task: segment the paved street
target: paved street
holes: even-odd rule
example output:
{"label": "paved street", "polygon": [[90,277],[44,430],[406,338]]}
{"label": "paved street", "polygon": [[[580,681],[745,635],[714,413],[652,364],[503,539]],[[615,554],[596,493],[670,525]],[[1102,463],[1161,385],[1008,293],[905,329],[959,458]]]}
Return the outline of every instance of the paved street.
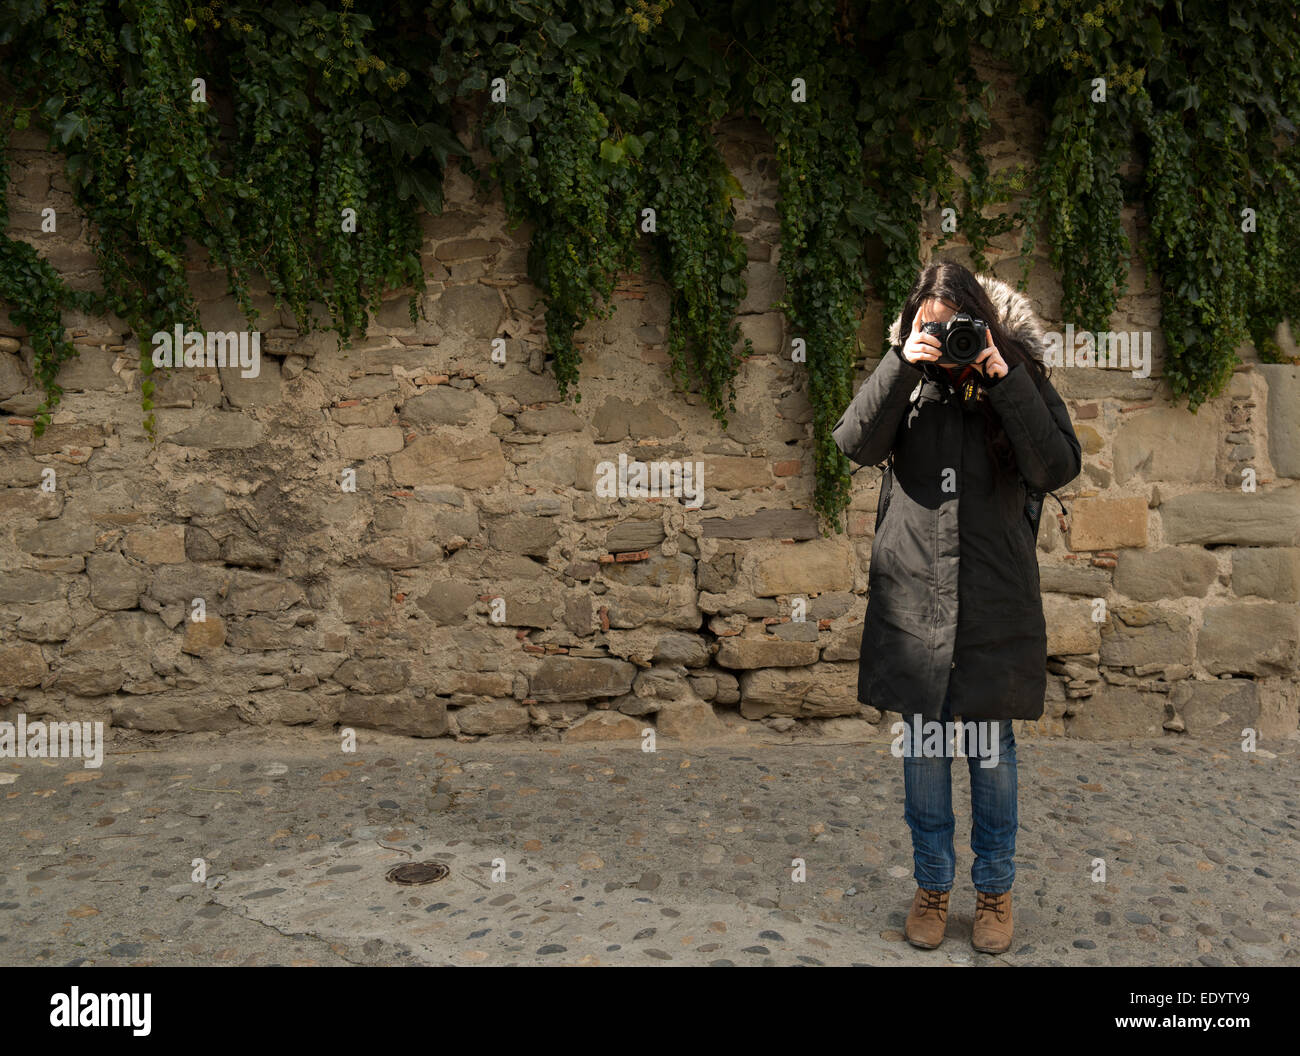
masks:
{"label": "paved street", "polygon": [[[869,744],[745,737],[706,747],[661,745],[653,755],[634,745],[404,739],[359,729],[356,754],[341,752],[338,736],[317,730],[252,730],[159,737],[111,729],[103,768],[86,769],[80,760],[0,759],[0,963],[29,965],[371,964],[1046,965],[1295,965],[1300,962],[1299,741],[1274,742],[1251,756],[1233,742],[1020,740],[1020,820],[1012,950],[997,958],[971,949],[969,780],[964,760],[954,766],[958,867],[947,939],[937,951],[913,950],[900,933],[912,893],[910,840],[902,815],[902,767],[884,740]],[[393,866],[428,860],[448,865],[445,880],[402,887],[384,879]],[[1105,883],[1092,880],[1096,857],[1105,861]],[[795,858],[805,862],[805,881],[791,880]],[[204,880],[193,879],[196,858],[207,862]]]}

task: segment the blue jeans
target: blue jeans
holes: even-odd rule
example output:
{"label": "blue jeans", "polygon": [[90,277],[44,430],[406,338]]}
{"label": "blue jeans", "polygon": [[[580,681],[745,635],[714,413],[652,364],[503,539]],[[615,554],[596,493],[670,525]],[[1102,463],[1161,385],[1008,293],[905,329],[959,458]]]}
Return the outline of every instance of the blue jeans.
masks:
{"label": "blue jeans", "polygon": [[[1001,893],[1011,890],[1015,878],[1014,853],[1018,824],[1017,801],[1017,766],[1011,720],[997,722],[998,747],[997,766],[985,767],[973,752],[968,755],[972,802],[971,846],[974,856],[970,875],[977,891]],[[951,890],[955,879],[954,820],[951,793],[951,746],[942,757],[918,757],[904,753],[905,819],[911,831],[914,856],[914,876],[918,886],[937,891]],[[909,724],[906,735],[910,745],[920,714],[901,717]],[[950,702],[945,698],[940,720],[951,721]]]}

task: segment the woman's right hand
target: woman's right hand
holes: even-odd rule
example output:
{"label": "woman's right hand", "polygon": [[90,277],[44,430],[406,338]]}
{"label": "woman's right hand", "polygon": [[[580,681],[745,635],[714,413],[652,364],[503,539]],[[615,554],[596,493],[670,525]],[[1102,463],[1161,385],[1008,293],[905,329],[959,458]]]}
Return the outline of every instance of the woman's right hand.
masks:
{"label": "woman's right hand", "polygon": [[906,361],[915,365],[919,362],[939,360],[941,345],[938,337],[922,331],[921,311],[917,310],[911,332],[901,351],[901,355]]}

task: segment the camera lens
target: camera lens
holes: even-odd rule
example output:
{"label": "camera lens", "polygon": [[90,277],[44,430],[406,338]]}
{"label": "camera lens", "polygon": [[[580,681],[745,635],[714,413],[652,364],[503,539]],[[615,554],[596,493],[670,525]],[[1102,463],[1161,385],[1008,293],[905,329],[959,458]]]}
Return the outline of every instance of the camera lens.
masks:
{"label": "camera lens", "polygon": [[960,364],[971,363],[979,353],[978,332],[967,319],[956,319],[950,323],[946,337],[945,350],[950,359]]}

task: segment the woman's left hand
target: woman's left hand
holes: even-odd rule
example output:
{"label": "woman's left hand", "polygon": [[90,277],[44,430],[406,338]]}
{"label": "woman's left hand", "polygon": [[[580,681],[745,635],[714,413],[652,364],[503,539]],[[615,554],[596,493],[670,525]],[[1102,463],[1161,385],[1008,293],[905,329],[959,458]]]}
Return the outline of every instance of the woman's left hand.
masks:
{"label": "woman's left hand", "polygon": [[997,378],[1003,377],[1008,373],[1009,368],[993,341],[991,331],[986,330],[986,348],[973,363],[986,377]]}

